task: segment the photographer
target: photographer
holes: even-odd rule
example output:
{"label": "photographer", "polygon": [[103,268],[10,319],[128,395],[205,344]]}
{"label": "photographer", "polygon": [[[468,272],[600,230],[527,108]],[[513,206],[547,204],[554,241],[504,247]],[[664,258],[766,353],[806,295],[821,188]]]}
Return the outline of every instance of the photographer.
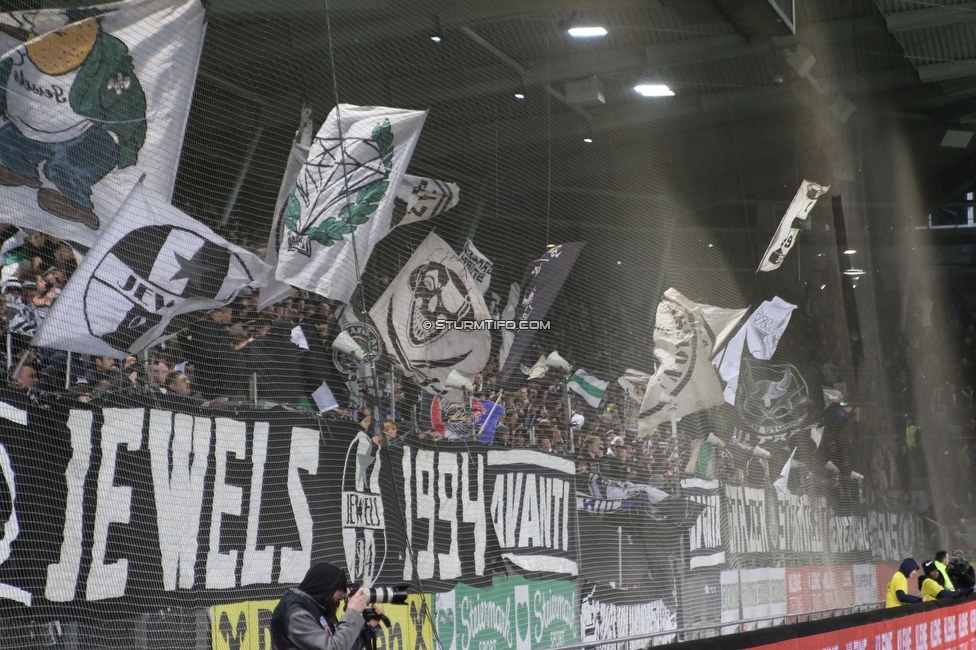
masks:
{"label": "photographer", "polygon": [[[379,606],[373,608],[377,615],[370,620],[368,629],[362,614],[368,604],[367,592],[362,588],[351,594],[344,570],[325,562],[315,564],[310,568],[297,588],[291,588],[286,591],[273,612],[271,620],[272,650],[362,650],[366,644],[363,633],[372,634],[383,612]],[[346,609],[341,619],[337,619],[337,609],[342,600],[346,600]]]}

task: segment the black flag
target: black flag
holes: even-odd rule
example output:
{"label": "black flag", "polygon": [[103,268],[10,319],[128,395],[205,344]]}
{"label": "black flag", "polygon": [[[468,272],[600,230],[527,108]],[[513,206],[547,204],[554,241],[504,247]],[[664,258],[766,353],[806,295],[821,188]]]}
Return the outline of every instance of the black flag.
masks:
{"label": "black flag", "polygon": [[[514,320],[519,321],[544,320],[557,295],[569,274],[584,244],[582,241],[558,245],[551,249],[541,258],[530,264],[520,285],[522,289]],[[535,334],[535,330],[517,330],[510,351],[498,378],[499,386],[509,389],[508,383],[513,373],[518,367],[523,354],[528,348]]]}

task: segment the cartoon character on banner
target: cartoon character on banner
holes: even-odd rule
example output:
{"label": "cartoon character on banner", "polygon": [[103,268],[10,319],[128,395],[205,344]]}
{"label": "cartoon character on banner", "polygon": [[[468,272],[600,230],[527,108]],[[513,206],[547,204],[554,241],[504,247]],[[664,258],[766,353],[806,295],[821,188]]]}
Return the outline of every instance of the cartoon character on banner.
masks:
{"label": "cartoon character on banner", "polygon": [[351,580],[370,588],[383,570],[387,551],[386,527],[380,483],[381,458],[375,445],[365,431],[359,431],[347,450],[343,468],[342,487],[342,537],[347,569],[351,572]]}
{"label": "cartoon character on banner", "polygon": [[[146,138],[146,98],[134,69],[128,46],[118,38],[103,31],[100,24],[105,9],[67,9],[63,15],[65,24],[22,27],[2,26],[4,33],[27,42],[0,62],[0,116],[6,121],[0,128],[0,186],[36,188],[38,207],[60,218],[98,230],[100,222],[91,202],[92,187],[116,168],[123,169],[135,165]],[[52,29],[57,30],[38,38],[39,34]]]}

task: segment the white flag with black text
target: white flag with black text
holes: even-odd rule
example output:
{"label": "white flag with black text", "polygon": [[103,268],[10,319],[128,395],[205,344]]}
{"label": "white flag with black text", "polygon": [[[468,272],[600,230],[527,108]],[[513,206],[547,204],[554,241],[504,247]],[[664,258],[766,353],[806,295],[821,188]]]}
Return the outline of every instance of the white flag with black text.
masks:
{"label": "white flag with black text", "polygon": [[194,322],[199,315],[194,313],[229,304],[243,287],[255,289],[262,287],[270,275],[271,268],[253,253],[231,244],[202,224],[153,194],[140,183],[133,190],[74,273],[35,336],[34,345],[88,354],[121,358],[153,346]]}
{"label": "white flag with black text", "polygon": [[801,223],[805,221],[819,198],[829,190],[829,186],[822,186],[804,179],[801,185],[783,217],[776,232],[763,256],[758,271],[767,272],[779,268],[798,237]]}
{"label": "white flag with black text", "polygon": [[460,191],[457,184],[429,178],[420,177],[405,173],[396,190],[396,198],[405,204],[403,216],[392,225],[396,227],[427,220],[439,215],[453,208],[458,203]]}
{"label": "white flag with black text", "polygon": [[461,259],[469,273],[483,295],[487,295],[487,291],[490,284],[493,267],[492,261],[481,253],[469,238],[465,243],[464,247],[460,255]]}
{"label": "white flag with black text", "polygon": [[[449,393],[444,383],[451,370],[456,370],[464,376],[471,377],[483,369],[488,360],[491,346],[491,336],[488,330],[462,329],[465,323],[480,322],[490,317],[483,297],[458,256],[445,241],[432,232],[421,244],[370,310],[369,315],[380,334],[385,349],[405,374],[431,393],[442,395]],[[439,322],[448,322],[458,328],[438,326]],[[451,399],[461,397],[456,391],[452,391]]]}
{"label": "white flag with black text", "polygon": [[738,332],[731,338],[726,346],[712,361],[722,380],[726,382],[724,397],[726,402],[735,406],[742,358],[746,349],[755,359],[770,360],[777,349],[778,344],[790,321],[792,312],[798,307],[776,296],[770,301],[763,302],[753,313]]}

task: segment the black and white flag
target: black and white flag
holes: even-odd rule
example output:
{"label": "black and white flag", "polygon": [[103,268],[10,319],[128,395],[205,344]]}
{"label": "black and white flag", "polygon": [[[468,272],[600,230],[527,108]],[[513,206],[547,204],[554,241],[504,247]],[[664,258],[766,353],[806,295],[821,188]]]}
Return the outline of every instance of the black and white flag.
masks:
{"label": "black and white flag", "polygon": [[[506,304],[501,314],[501,320],[514,320],[519,301],[520,293],[520,287],[518,283],[512,283],[510,286]],[[499,351],[499,357],[498,368],[504,367],[509,353],[514,340],[515,332],[506,329],[501,331],[501,343]]]}
{"label": "black and white flag", "polygon": [[460,257],[482,294],[486,295],[490,284],[493,267],[492,261],[478,250],[470,239],[467,239],[461,253]]}
{"label": "black and white flag", "polygon": [[262,288],[271,272],[270,267],[252,253],[229,243],[206,227],[154,195],[140,183],[134,189],[74,273],[35,337],[34,345],[102,356],[122,357],[156,345],[197,318],[192,312],[216,308],[232,302],[242,288]]}
{"label": "black and white flag", "polygon": [[396,207],[394,211],[394,227],[401,226],[430,219],[443,213],[454,207],[459,199],[460,190],[457,184],[429,178],[420,177],[405,173],[396,190],[396,198],[405,204],[403,218],[397,219]]}
{"label": "black and white flag", "polygon": [[649,436],[660,423],[668,421],[672,414],[678,419],[691,413],[722,404],[724,400],[718,376],[709,361],[717,345],[721,344],[746,313],[745,309],[738,310],[719,308],[693,302],[672,287],[664,293],[656,311],[654,340],[655,347],[654,354],[658,362],[657,370],[649,380],[642,401],[639,423],[639,433],[641,437]]}
{"label": "black and white flag", "polygon": [[490,318],[483,297],[458,256],[445,241],[432,232],[421,244],[371,309],[369,315],[380,334],[385,348],[400,368],[429,392],[440,395],[449,392],[444,383],[451,370],[455,370],[468,377],[480,372],[488,361],[491,345],[490,331],[478,329],[462,329],[468,324],[478,323]]}
{"label": "black and white flag", "polygon": [[[521,295],[514,319],[518,321],[544,320],[584,245],[584,242],[573,242],[555,246],[538,259],[530,264],[521,283]],[[498,378],[498,385],[504,388],[518,367],[522,356],[528,348],[535,334],[535,330],[529,329],[517,331]]]}
{"label": "black and white flag", "polygon": [[[265,262],[273,268],[277,265],[278,251],[284,238],[284,222],[288,219],[297,219],[300,215],[300,204],[296,197],[298,175],[307,159],[313,133],[311,109],[306,107],[302,111],[300,125],[293,141],[277,198],[265,255]],[[260,292],[257,308],[260,311],[292,295],[294,290],[290,285],[274,280]]]}
{"label": "black and white flag", "polygon": [[783,217],[776,232],[767,249],[759,266],[758,271],[768,272],[779,268],[790,250],[797,240],[802,221],[805,221],[819,198],[829,190],[829,186],[822,186],[812,182],[804,180]]}

